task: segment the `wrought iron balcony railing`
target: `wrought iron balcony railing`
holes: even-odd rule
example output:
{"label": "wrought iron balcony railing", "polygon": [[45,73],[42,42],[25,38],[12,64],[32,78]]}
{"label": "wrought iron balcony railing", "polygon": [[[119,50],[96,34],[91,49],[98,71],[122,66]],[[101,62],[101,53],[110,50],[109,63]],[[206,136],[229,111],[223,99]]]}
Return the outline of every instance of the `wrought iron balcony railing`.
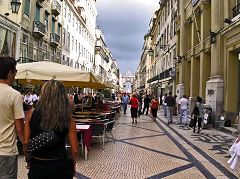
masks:
{"label": "wrought iron balcony railing", "polygon": [[240,4],[239,4],[233,8],[233,17],[238,16],[236,15],[240,14]]}
{"label": "wrought iron balcony railing", "polygon": [[52,10],[52,14],[56,16],[58,16],[61,12],[61,5],[55,0],[53,0],[52,3],[52,8],[51,6]]}
{"label": "wrought iron balcony railing", "polygon": [[50,45],[54,47],[58,46],[60,41],[60,36],[59,35],[55,33],[51,33],[50,36]]}
{"label": "wrought iron balcony railing", "polygon": [[41,38],[45,35],[46,29],[45,25],[39,21],[34,21],[33,24],[33,35],[38,38]]}

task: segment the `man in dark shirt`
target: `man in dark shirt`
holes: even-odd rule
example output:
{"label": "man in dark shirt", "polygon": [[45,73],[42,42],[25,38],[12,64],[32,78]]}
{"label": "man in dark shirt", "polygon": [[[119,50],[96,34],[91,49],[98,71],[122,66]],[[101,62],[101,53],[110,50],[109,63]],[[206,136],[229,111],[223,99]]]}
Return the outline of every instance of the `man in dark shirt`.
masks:
{"label": "man in dark shirt", "polygon": [[173,123],[172,114],[173,116],[173,108],[175,104],[175,99],[172,95],[172,92],[169,92],[169,94],[165,99],[165,103],[167,103],[167,114],[168,124]]}
{"label": "man in dark shirt", "polygon": [[141,93],[137,95],[139,96],[137,97],[139,102],[138,115],[139,117],[142,113],[142,94]]}
{"label": "man in dark shirt", "polygon": [[150,105],[151,100],[149,95],[146,95],[144,99],[144,104],[143,115],[144,113],[146,108],[146,115],[148,115],[149,107],[149,103]]}

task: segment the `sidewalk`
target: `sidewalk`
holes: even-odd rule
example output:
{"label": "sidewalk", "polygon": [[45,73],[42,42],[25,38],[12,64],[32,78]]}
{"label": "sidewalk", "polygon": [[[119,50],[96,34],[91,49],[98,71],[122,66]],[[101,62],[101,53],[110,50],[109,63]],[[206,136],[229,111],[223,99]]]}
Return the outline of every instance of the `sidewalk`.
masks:
{"label": "sidewalk", "polygon": [[[130,111],[128,107],[126,116],[122,113],[120,118],[117,121],[116,127],[113,131],[113,134],[116,139],[116,143],[110,141],[105,144],[105,149],[103,150],[101,145],[97,143],[91,146],[91,150],[87,162],[82,158],[77,162],[76,171],[77,169],[76,178],[109,179],[137,179],[148,178],[152,179],[157,178],[188,179],[223,178],[229,178],[233,179],[237,178],[237,174],[231,171],[226,162],[228,159],[227,151],[235,138],[231,136],[213,129],[206,130],[202,130],[200,134],[194,134],[190,128],[186,127],[181,127],[176,124],[166,125],[167,121],[160,111],[155,122],[150,116],[142,115],[137,123],[132,124],[132,120],[130,116]],[[27,179],[27,172],[24,161],[22,156],[19,156],[19,166],[18,179]],[[173,120],[176,121],[178,117]]]}
{"label": "sidewalk", "polygon": [[171,134],[177,136],[181,139],[183,146],[189,148],[190,151],[193,150],[193,154],[196,152],[208,162],[212,163],[217,169],[230,178],[233,177],[232,174],[236,175],[236,176],[240,174],[235,171],[232,171],[227,163],[227,161],[230,157],[228,151],[231,146],[236,138],[229,134],[227,134],[221,131],[214,128],[202,129],[200,130],[200,134],[194,133],[193,134],[193,129],[187,126],[181,125],[179,125],[179,115],[173,117],[173,124],[167,125],[167,118],[163,115],[163,111],[161,109],[158,113],[158,122],[166,125],[168,129],[172,130]]}

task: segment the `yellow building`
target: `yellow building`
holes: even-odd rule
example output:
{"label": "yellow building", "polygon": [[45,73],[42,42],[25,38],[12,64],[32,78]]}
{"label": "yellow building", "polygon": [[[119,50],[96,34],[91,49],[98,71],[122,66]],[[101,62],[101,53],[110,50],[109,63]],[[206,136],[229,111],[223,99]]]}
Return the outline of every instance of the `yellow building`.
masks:
{"label": "yellow building", "polygon": [[162,96],[166,93],[170,92],[174,92],[176,88],[175,84],[175,80],[176,72],[175,74],[176,52],[176,46],[177,42],[175,18],[178,12],[178,0],[159,0],[159,9],[155,13],[150,24],[149,34],[151,37],[151,45],[154,52],[153,59],[151,60],[150,71],[150,78],[148,82],[150,86],[152,94],[158,97]]}
{"label": "yellow building", "polygon": [[176,21],[178,40],[177,57],[180,62],[177,66],[177,78],[178,76],[176,93],[180,96],[184,94],[190,97],[190,105],[192,109],[197,96],[202,96],[213,109],[214,119],[213,123],[217,124],[217,122],[224,109],[227,116],[233,116],[238,114],[240,106],[240,62],[239,58],[240,46],[240,18],[240,0],[230,0],[179,0],[179,15]]}
{"label": "yellow building", "polygon": [[[47,59],[51,61],[57,62],[61,63],[61,34],[62,24],[60,16],[61,10],[61,0],[21,0],[23,1],[15,0],[10,1],[6,0],[0,3],[0,35],[1,33],[0,45],[1,55],[5,55],[12,56],[21,63],[39,61]],[[18,14],[13,14],[11,8],[12,2],[16,2],[20,3]]]}

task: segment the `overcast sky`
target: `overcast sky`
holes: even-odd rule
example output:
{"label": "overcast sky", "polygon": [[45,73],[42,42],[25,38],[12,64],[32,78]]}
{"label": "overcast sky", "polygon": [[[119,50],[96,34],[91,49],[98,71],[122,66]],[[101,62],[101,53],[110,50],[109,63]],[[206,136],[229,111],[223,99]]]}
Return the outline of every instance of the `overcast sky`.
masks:
{"label": "overcast sky", "polygon": [[118,64],[120,71],[123,75],[128,71],[135,73],[138,64],[140,60],[144,39],[143,39],[149,28],[149,23],[154,13],[157,9],[159,4],[159,0],[97,0],[97,7],[98,13],[97,24],[101,29],[104,35],[107,47],[109,48],[112,54],[114,59],[117,59]]}

